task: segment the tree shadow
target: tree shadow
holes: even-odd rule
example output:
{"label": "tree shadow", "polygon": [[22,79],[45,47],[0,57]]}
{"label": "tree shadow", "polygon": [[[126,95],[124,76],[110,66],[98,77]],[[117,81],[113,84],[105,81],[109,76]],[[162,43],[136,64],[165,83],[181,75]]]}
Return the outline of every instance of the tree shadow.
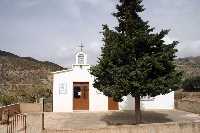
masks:
{"label": "tree shadow", "polygon": [[[135,125],[135,115],[134,111],[124,111],[122,112],[113,112],[109,114],[104,115],[101,120],[102,121],[106,122],[109,125]],[[174,122],[173,121],[173,119],[167,118],[168,115],[163,113],[159,113],[154,111],[143,111],[142,114],[142,124],[160,123]]]}

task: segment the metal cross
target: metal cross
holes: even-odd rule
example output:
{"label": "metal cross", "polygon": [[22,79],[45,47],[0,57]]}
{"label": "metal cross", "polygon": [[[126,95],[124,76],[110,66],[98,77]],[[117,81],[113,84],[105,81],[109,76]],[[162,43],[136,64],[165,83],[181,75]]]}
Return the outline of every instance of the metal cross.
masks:
{"label": "metal cross", "polygon": [[82,42],[81,41],[81,45],[79,46],[81,49],[81,53],[83,50],[84,46]]}

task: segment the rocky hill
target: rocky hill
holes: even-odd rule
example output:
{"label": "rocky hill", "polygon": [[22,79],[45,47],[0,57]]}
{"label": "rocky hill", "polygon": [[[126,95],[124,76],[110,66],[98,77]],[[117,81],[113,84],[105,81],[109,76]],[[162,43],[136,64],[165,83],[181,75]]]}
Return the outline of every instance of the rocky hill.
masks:
{"label": "rocky hill", "polygon": [[[52,91],[52,76],[51,72],[60,70],[64,69],[64,68],[56,64],[46,61],[39,61],[30,57],[21,57],[11,53],[3,51],[0,50],[0,91],[1,95],[6,95],[7,97],[12,96],[10,97],[14,97],[18,96],[16,94],[20,92],[22,96],[23,95],[27,94],[28,92],[33,99],[31,100],[26,100],[29,101],[34,101],[37,96],[39,97],[37,93],[44,93],[44,91]],[[0,99],[0,103],[2,99],[2,97],[1,96]],[[27,90],[25,94],[24,90]],[[48,94],[49,95],[51,92],[48,93]],[[38,92],[35,91],[37,90]],[[23,90],[23,94],[22,93]]]}
{"label": "rocky hill", "polygon": [[191,57],[181,58],[177,59],[178,69],[182,70],[184,73],[184,77],[187,78],[198,76],[200,76],[200,56],[196,56],[198,57]]}
{"label": "rocky hill", "polygon": [[0,84],[42,84],[46,83],[45,84],[49,81],[49,76],[50,72],[60,70],[64,68],[56,64],[49,62],[47,62],[39,61],[30,57],[20,57],[11,53],[3,51],[0,50]]}

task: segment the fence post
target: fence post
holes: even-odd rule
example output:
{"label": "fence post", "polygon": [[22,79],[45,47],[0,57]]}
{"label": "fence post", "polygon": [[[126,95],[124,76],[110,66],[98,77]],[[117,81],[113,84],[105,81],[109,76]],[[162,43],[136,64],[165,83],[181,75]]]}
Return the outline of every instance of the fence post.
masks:
{"label": "fence post", "polygon": [[27,127],[26,123],[27,125],[26,120],[26,118],[28,117],[24,116],[25,118],[25,122],[24,120],[25,126],[25,133],[26,133]]}
{"label": "fence post", "polygon": [[44,123],[44,106],[45,102],[44,104],[44,98],[41,98],[42,106],[42,130],[45,130]]}

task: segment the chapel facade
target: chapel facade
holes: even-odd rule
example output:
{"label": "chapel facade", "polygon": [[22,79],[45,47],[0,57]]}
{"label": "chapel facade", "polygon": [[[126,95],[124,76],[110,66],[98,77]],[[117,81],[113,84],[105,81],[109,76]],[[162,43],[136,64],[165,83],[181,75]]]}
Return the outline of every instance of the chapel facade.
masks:
{"label": "chapel facade", "polygon": [[[121,110],[133,110],[134,108],[134,98],[130,95],[123,97],[123,101],[121,102],[117,102],[113,101],[112,97],[108,97],[104,95],[104,94],[93,87],[94,77],[94,76],[90,74],[89,69],[90,71],[90,66],[87,62],[87,55],[81,48],[81,51],[76,53],[75,58],[76,59],[75,64],[73,64],[71,69],[64,70],[55,72],[53,72],[53,112],[63,112],[86,111],[98,111]],[[147,97],[143,98],[142,97],[141,105],[142,109],[173,109],[174,107],[174,92],[172,92],[166,95],[160,95],[156,97],[152,98]]]}

